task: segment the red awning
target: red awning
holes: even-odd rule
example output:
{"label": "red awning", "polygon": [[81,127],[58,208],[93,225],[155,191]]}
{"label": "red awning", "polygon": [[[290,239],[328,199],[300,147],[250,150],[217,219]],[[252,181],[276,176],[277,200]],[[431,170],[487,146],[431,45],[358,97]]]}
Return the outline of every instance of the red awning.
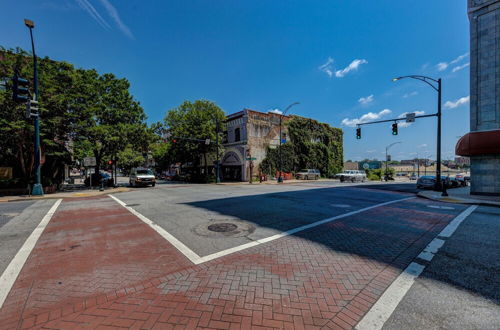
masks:
{"label": "red awning", "polygon": [[500,155],[500,130],[490,130],[492,131],[475,132],[471,132],[461,137],[457,143],[455,150],[455,154],[462,156],[490,155],[493,154]]}

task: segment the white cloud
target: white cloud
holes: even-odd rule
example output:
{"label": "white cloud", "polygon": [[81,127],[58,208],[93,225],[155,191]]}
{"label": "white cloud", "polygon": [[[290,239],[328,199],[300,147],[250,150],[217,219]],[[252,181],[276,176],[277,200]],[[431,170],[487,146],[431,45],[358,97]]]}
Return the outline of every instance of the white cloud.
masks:
{"label": "white cloud", "polygon": [[102,27],[106,29],[110,28],[109,24],[107,23],[97,11],[93,5],[87,0],[76,0],[79,6],[83,9]]}
{"label": "white cloud", "polygon": [[107,0],[100,0],[101,3],[105,8],[109,16],[113,19],[120,30],[127,36],[132,39],[134,39],[134,37],[128,26],[125,25],[121,19],[115,7]]}
{"label": "white cloud", "polygon": [[332,65],[334,61],[333,58],[329,57],[328,56],[327,62],[322,65],[318,67],[319,70],[325,72],[330,78],[334,75]]}
{"label": "white cloud", "polygon": [[465,96],[467,97],[462,97],[455,101],[447,101],[444,105],[445,108],[451,109],[456,108],[462,105],[467,104],[468,104],[470,100],[470,96]]}
{"label": "white cloud", "polygon": [[377,113],[374,113],[370,112],[363,115],[359,118],[350,119],[346,118],[342,120],[341,125],[344,126],[350,127],[354,127],[358,124],[367,122],[379,119],[380,118],[385,115],[392,113],[393,112],[389,109],[384,109]]}
{"label": "white cloud", "polygon": [[416,91],[412,91],[412,92],[404,94],[403,97],[404,98],[406,98],[418,95],[418,92]]}
{"label": "white cloud", "polygon": [[372,94],[366,97],[361,97],[358,101],[359,103],[363,105],[367,105],[372,102],[374,101],[374,95]]}
{"label": "white cloud", "polygon": [[436,65],[438,71],[443,71],[447,69],[449,65],[449,64],[445,62],[441,62]]}
{"label": "white cloud", "polygon": [[281,110],[277,109],[273,109],[268,111],[270,113],[278,114],[282,114],[283,112]]}
{"label": "white cloud", "polygon": [[428,146],[427,144],[422,144],[417,147],[419,148],[424,148]]}
{"label": "white cloud", "polygon": [[364,152],[369,153],[374,153],[378,150],[372,149],[371,150],[367,150]]}
{"label": "white cloud", "polygon": [[[121,19],[119,14],[115,7],[107,0],[100,0],[100,2],[105,9],[107,13],[113,20],[118,28],[127,36],[132,39],[134,39],[134,37],[128,26],[125,25]],[[89,0],[75,0],[79,6],[89,14],[99,25],[105,29],[111,29],[110,24],[105,20],[91,3]]]}
{"label": "white cloud", "polygon": [[355,59],[345,68],[341,70],[337,70],[335,73],[335,75],[337,78],[341,78],[345,76],[347,74],[352,71],[356,71],[359,67],[361,64],[365,64],[369,62],[368,61],[364,59]]}
{"label": "white cloud", "polygon": [[452,72],[456,72],[465,68],[469,66],[470,66],[470,62],[468,62],[462,65],[458,66],[457,66],[452,69]]}
{"label": "white cloud", "polygon": [[468,52],[462,55],[461,55],[449,62],[441,62],[436,65],[436,67],[438,71],[442,71],[446,70],[449,66],[455,64],[459,62],[465,58],[470,54]]}

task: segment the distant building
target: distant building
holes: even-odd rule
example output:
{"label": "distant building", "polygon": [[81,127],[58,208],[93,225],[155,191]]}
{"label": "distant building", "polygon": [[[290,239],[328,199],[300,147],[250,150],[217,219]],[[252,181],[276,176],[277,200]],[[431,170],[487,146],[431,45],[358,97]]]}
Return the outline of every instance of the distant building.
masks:
{"label": "distant building", "polygon": [[[228,115],[226,123],[227,131],[226,133],[227,139],[223,144],[225,148],[225,153],[221,160],[221,175],[224,181],[244,181],[248,180],[250,175],[258,175],[258,166],[266,156],[266,150],[268,146],[275,147],[279,145],[279,126],[280,114],[270,112],[266,113],[248,109],[241,110],[243,111]],[[286,125],[282,125],[282,132],[283,140],[286,141],[288,136]],[[287,116],[283,116],[282,122],[284,123],[290,118]],[[250,173],[250,167],[252,167],[252,173]]]}
{"label": "distant building", "polygon": [[471,166],[470,165],[470,159],[469,157],[465,157],[459,156],[461,157],[455,157],[455,161],[456,165],[463,167]]}
{"label": "distant building", "polygon": [[357,170],[359,169],[359,165],[358,162],[344,162],[343,166],[343,170]]}
{"label": "distant building", "polygon": [[500,0],[468,0],[468,12],[470,24],[470,124],[471,132],[461,137],[457,143],[455,153],[458,155],[470,157],[471,169],[471,194],[483,194],[500,195],[500,87]]}

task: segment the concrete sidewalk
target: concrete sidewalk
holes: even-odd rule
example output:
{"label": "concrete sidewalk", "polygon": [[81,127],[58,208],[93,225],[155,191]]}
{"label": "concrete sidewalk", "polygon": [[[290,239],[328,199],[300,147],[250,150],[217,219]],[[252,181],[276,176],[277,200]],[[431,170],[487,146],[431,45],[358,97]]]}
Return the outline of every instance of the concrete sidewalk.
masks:
{"label": "concrete sidewalk", "polygon": [[420,191],[417,195],[421,197],[438,201],[445,202],[455,203],[470,204],[500,207],[500,196],[494,196],[472,195],[470,193],[470,188],[468,185],[467,187],[457,188],[447,190],[449,196],[443,197],[441,192],[429,190]]}
{"label": "concrete sidewalk", "polygon": [[125,187],[119,187],[117,188],[107,188],[101,191],[97,188],[93,190],[89,189],[77,191],[63,192],[59,192],[52,194],[46,194],[42,196],[32,196],[27,195],[13,196],[6,196],[0,197],[0,203],[3,202],[28,201],[32,200],[33,201],[45,199],[75,198],[82,197],[90,197],[95,196],[106,195],[111,193],[116,194],[114,193],[125,192],[130,191],[130,189]]}

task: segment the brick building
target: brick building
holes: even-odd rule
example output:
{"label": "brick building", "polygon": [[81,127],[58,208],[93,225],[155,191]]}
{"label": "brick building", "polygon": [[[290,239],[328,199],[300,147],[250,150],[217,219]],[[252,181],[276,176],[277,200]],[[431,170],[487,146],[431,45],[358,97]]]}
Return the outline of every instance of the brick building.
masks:
{"label": "brick building", "polygon": [[500,0],[468,0],[468,10],[470,25],[470,45],[471,49],[470,82],[470,126],[471,132],[463,136],[457,143],[455,154],[470,157],[471,169],[471,194],[485,194],[500,195],[500,57]]}
{"label": "brick building", "polygon": [[[260,163],[266,156],[266,150],[268,146],[275,147],[279,145],[279,128],[280,114],[270,112],[266,113],[248,109],[245,109],[241,111],[227,116],[226,126],[227,130],[226,135],[227,137],[223,144],[225,149],[224,155],[221,160],[221,175],[224,181],[248,181],[250,173],[250,168],[252,168],[252,175],[257,177]],[[282,128],[283,140],[287,141],[287,129],[284,124],[289,117],[283,116],[282,122],[283,122]]]}

